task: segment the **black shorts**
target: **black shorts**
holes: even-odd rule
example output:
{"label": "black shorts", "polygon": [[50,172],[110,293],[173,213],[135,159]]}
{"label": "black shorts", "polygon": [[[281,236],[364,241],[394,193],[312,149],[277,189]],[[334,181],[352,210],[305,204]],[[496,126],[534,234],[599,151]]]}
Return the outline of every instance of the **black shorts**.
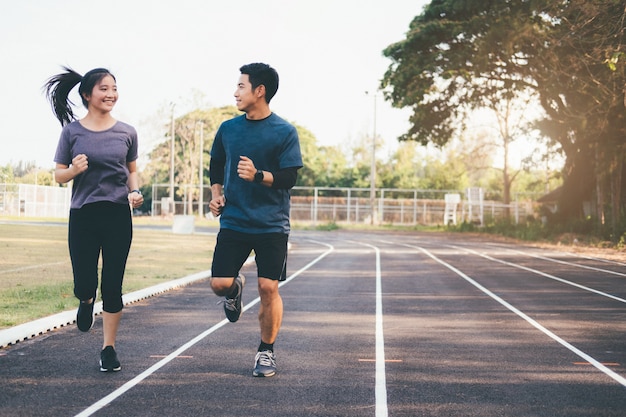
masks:
{"label": "black shorts", "polygon": [[238,275],[241,268],[252,251],[254,251],[258,277],[268,278],[274,280],[282,281],[286,279],[286,268],[288,235],[281,233],[252,234],[239,232],[228,229],[220,229],[217,238],[211,270],[212,277],[234,277]]}

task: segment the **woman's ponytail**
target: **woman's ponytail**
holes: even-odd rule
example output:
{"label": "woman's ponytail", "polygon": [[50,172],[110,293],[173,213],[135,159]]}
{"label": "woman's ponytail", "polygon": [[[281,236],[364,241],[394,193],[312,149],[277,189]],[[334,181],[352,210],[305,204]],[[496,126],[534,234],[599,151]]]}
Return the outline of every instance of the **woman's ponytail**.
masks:
{"label": "woman's ponytail", "polygon": [[63,67],[66,72],[50,77],[44,85],[46,95],[52,107],[54,113],[56,117],[60,122],[63,127],[76,119],[72,109],[73,104],[69,99],[69,93],[76,85],[80,83],[83,77],[69,67]]}

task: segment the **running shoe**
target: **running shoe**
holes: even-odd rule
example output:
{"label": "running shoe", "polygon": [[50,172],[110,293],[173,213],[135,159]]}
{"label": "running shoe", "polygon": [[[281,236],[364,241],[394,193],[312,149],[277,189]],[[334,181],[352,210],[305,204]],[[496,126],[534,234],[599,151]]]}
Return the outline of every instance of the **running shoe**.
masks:
{"label": "running shoe", "polygon": [[226,297],[223,303],[226,316],[230,322],[236,322],[240,318],[242,311],[243,307],[242,298],[242,294],[243,288],[245,284],[245,277],[240,273],[235,279],[235,285],[237,286],[237,290],[236,295],[232,298]]}
{"label": "running shoe", "polygon": [[121,365],[119,361],[116,353],[113,346],[106,346],[101,352],[100,367],[100,371],[104,372],[117,371],[121,371]]}
{"label": "running shoe", "polygon": [[255,359],[255,367],[253,371],[253,376],[258,377],[273,377],[276,373],[276,361],[274,352],[269,350],[257,352]]}
{"label": "running shoe", "polygon": [[92,327],[94,320],[94,313],[95,296],[91,303],[81,301],[78,308],[76,321],[78,329],[83,332],[88,332]]}

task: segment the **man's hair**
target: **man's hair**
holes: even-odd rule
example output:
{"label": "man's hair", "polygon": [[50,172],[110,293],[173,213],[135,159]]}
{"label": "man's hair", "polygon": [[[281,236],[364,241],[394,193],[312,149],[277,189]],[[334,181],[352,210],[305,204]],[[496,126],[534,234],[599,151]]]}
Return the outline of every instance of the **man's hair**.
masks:
{"label": "man's hair", "polygon": [[266,90],[265,99],[268,104],[277,92],[279,84],[279,77],[277,71],[269,65],[262,63],[253,63],[242,66],[240,69],[241,74],[245,74],[249,76],[249,80],[254,91],[259,85],[264,85]]}

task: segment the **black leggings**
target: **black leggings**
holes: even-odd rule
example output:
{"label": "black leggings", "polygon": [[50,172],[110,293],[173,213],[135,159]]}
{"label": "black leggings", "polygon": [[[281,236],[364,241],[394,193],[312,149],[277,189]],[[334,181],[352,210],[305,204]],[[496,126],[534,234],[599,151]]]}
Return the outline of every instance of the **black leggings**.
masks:
{"label": "black leggings", "polygon": [[106,202],[99,202],[86,205],[79,209],[70,209],[68,239],[70,256],[72,264],[74,279],[74,295],[83,302],[95,296],[98,285],[98,263],[101,251],[102,255],[102,267],[101,294],[104,312],[115,313],[121,311],[123,307],[122,296],[122,285],[125,268],[132,240],[132,219],[129,205]]}

